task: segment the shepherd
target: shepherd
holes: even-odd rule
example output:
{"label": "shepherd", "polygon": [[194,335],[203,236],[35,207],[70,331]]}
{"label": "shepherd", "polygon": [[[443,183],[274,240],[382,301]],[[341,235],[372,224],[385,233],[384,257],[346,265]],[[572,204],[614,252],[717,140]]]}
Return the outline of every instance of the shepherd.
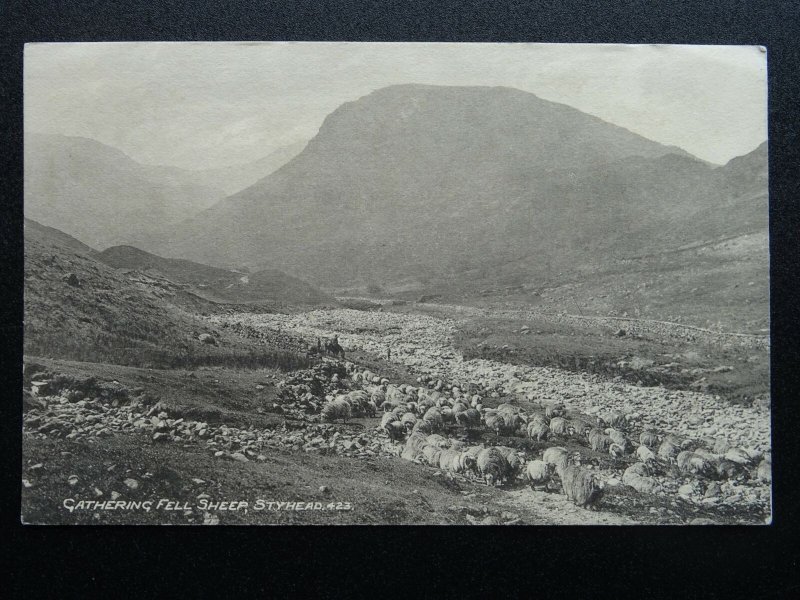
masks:
{"label": "shepherd", "polygon": [[339,343],[338,339],[338,335],[334,335],[334,336],[331,340],[327,340],[325,346],[327,353],[336,356],[340,355],[343,360],[345,356],[344,350]]}

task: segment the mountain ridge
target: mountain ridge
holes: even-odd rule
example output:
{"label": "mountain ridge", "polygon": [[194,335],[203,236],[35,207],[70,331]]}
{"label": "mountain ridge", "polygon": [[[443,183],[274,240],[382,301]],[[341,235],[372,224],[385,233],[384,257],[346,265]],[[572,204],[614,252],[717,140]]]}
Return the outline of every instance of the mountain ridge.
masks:
{"label": "mountain ridge", "polygon": [[[715,167],[675,147],[665,146],[580,111],[513,88],[403,85],[380,89],[334,110],[300,154],[265,179],[179,224],[175,232],[155,245],[163,255],[190,257],[221,266],[243,265],[253,268],[268,257],[271,265],[325,286],[384,284],[411,278],[421,283],[500,264],[522,255],[542,257],[518,272],[518,279],[541,278],[547,271],[609,261],[616,255],[656,251],[696,241],[695,237],[722,237],[740,229],[736,215],[721,214],[737,198],[763,185],[746,175],[736,178],[741,161]],[[690,215],[705,211],[712,216],[703,233]],[[756,202],[752,212],[766,227],[766,207]]]}

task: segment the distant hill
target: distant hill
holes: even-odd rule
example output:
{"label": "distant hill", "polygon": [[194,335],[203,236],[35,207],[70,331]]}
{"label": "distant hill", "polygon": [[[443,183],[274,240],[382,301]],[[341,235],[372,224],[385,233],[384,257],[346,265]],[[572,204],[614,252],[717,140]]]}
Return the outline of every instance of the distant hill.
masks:
{"label": "distant hill", "polygon": [[442,285],[518,285],[571,275],[604,271],[627,257],[668,252],[684,246],[765,229],[767,222],[766,183],[752,174],[762,169],[759,154],[716,168],[675,147],[665,146],[575,109],[511,88],[404,85],[387,87],[343,105],[328,116],[319,131],[298,156],[266,178],[182,223],[151,246],[164,255],[182,257],[217,265],[269,265],[321,285],[342,288],[372,284],[422,289]]}
{"label": "distant hill", "polygon": [[155,231],[167,232],[173,224],[210,206],[226,195],[224,189],[198,184],[188,172],[166,167],[153,167],[142,165],[118,150],[90,139],[58,135],[26,134],[24,152],[25,186],[25,215],[45,225],[53,226],[96,248],[145,239]]}
{"label": "distant hill", "polygon": [[304,141],[285,146],[277,149],[262,158],[245,164],[202,170],[185,170],[185,176],[209,188],[219,188],[229,195],[236,193],[248,187],[277,170],[301,152],[307,143]]}
{"label": "distant hill", "polygon": [[130,246],[115,246],[98,253],[97,258],[106,264],[115,268],[129,269],[147,272],[154,271],[175,282],[190,285],[199,294],[213,300],[231,302],[269,301],[290,304],[317,304],[327,302],[334,303],[333,299],[318,289],[305,282],[274,269],[264,270],[254,273],[233,271],[214,267],[186,260],[164,258]]}

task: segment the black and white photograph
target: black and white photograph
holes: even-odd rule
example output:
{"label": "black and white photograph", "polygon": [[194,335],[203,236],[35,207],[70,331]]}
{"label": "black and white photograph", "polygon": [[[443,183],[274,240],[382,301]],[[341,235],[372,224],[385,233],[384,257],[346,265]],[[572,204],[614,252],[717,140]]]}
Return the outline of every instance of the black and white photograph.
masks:
{"label": "black and white photograph", "polygon": [[669,45],[407,42],[67,42],[24,44],[24,329],[21,522],[33,525],[766,525],[772,523],[767,48],[755,45]]}

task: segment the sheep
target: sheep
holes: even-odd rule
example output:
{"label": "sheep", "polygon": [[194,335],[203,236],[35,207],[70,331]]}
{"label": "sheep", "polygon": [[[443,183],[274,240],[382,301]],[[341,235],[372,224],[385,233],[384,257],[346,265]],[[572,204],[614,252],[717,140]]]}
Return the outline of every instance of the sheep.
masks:
{"label": "sheep", "polygon": [[549,435],[550,431],[549,426],[540,421],[533,421],[528,424],[527,429],[527,435],[530,439],[534,439],[537,441],[541,441],[545,440]]}
{"label": "sheep", "polygon": [[380,423],[379,428],[384,428],[388,423],[395,422],[399,420],[396,414],[390,412],[388,413],[384,413]]}
{"label": "sheep", "polygon": [[392,421],[383,426],[389,437],[391,441],[395,441],[402,440],[404,434],[406,430],[402,423],[398,421]]}
{"label": "sheep", "polygon": [[581,419],[570,419],[567,424],[567,433],[571,436],[577,436],[584,437],[588,432],[592,428],[590,424],[585,421]]}
{"label": "sheep", "polygon": [[500,451],[493,447],[481,449],[476,458],[478,471],[480,475],[484,477],[487,485],[498,485],[507,475],[509,471],[509,466],[507,461]]}
{"label": "sheep", "polygon": [[471,446],[463,450],[460,455],[460,466],[463,472],[470,472],[479,477],[479,473],[477,465],[477,455],[485,448],[481,445],[476,446]]}
{"label": "sheep", "polygon": [[416,423],[417,419],[415,415],[410,412],[405,412],[400,419],[401,423],[407,431],[411,431]]}
{"label": "sheep", "polygon": [[383,389],[379,388],[372,392],[371,399],[379,409],[381,408],[386,399],[385,393]]}
{"label": "sheep", "polygon": [[448,439],[441,435],[437,434],[432,434],[427,436],[426,443],[440,448],[446,448],[450,445]]}
{"label": "sheep", "polygon": [[546,488],[547,484],[550,480],[552,471],[551,466],[541,460],[534,460],[527,463],[525,472],[525,476],[531,487],[531,489],[539,489]]}
{"label": "sheep", "polygon": [[386,385],[385,396],[387,401],[392,401],[401,402],[405,400],[405,397],[403,393],[397,386],[391,385]]}
{"label": "sheep", "polygon": [[417,433],[423,434],[427,435],[433,432],[433,428],[430,422],[423,419],[419,419],[414,425],[412,429],[412,434]]}
{"label": "sheep", "polygon": [[330,422],[340,418],[344,423],[351,415],[351,407],[349,403],[343,399],[339,398],[326,403],[322,408],[320,414],[322,420]]}
{"label": "sheep", "polygon": [[428,445],[427,436],[419,433],[412,433],[406,441],[406,447],[411,448],[415,450],[421,451],[424,446]]}
{"label": "sheep", "polygon": [[443,424],[453,424],[456,422],[455,415],[450,407],[442,407],[440,411],[442,418]]}
{"label": "sheep", "polygon": [[[622,477],[623,484],[627,485],[641,493],[656,493],[661,491],[662,489],[658,482],[651,477],[648,469],[644,463],[635,463],[626,469]],[[647,446],[640,446],[645,448]]]}
{"label": "sheep", "polygon": [[654,432],[646,430],[641,433],[639,437],[639,441],[641,445],[650,448],[655,448],[659,441],[658,435]]}
{"label": "sheep", "polygon": [[442,449],[436,446],[432,445],[425,445],[422,451],[425,461],[429,466],[438,467],[440,455],[441,455]]}
{"label": "sheep", "polygon": [[455,402],[452,407],[452,411],[455,416],[459,413],[466,411],[469,407],[465,404],[461,402]]}
{"label": "sheep", "polygon": [[716,473],[716,477],[720,479],[740,479],[745,473],[745,469],[743,465],[724,458],[722,458],[715,462],[714,466]]}
{"label": "sheep", "polygon": [[508,463],[509,467],[508,474],[511,478],[515,478],[521,469],[522,467],[522,462],[515,449],[505,446],[497,446],[496,449],[501,453]]}
{"label": "sheep", "polygon": [[510,415],[507,413],[497,413],[497,414],[486,416],[485,421],[488,428],[495,431],[496,435],[505,434],[512,434],[517,431],[521,422],[518,415]]}
{"label": "sheep", "polygon": [[607,416],[606,420],[610,425],[612,427],[617,428],[621,428],[627,425],[627,422],[625,414],[618,411],[613,411]]}
{"label": "sheep", "polygon": [[741,448],[736,447],[728,449],[724,454],[725,459],[744,466],[750,464],[752,461],[752,457],[749,452]]}
{"label": "sheep", "polygon": [[459,461],[461,453],[451,449],[443,449],[439,458],[439,468],[443,471],[456,472],[459,468],[460,461]]}
{"label": "sheep", "polygon": [[554,403],[552,404],[548,404],[545,408],[545,414],[548,418],[559,417],[563,417],[566,415],[566,411],[565,407],[563,403]]}
{"label": "sheep", "polygon": [[661,459],[673,462],[678,453],[678,447],[665,438],[658,449],[657,454]]}
{"label": "sheep", "polygon": [[592,510],[596,510],[600,502],[604,492],[604,486],[602,482],[598,480],[593,472],[580,466],[570,465],[560,470],[559,474],[562,484],[562,488],[568,500],[572,501],[575,505]]}
{"label": "sheep", "polygon": [[551,465],[556,471],[576,462],[575,457],[577,455],[570,455],[566,449],[562,447],[552,447],[545,450],[543,454],[542,460],[549,465]]}
{"label": "sheep", "polygon": [[608,449],[609,455],[615,458],[620,458],[625,455],[625,451],[623,447],[616,443],[611,443]]}
{"label": "sheep", "polygon": [[605,433],[610,437],[613,442],[617,444],[624,449],[628,446],[628,442],[627,438],[623,432],[613,428],[609,428],[611,429],[607,429]]}
{"label": "sheep", "polygon": [[592,429],[588,434],[588,439],[591,449],[595,451],[605,452],[613,442],[611,438],[605,434],[602,430],[596,429]]}
{"label": "sheep", "polygon": [[640,445],[636,451],[636,455],[638,459],[644,463],[652,462],[656,460],[656,455],[648,446],[644,445]]}
{"label": "sheep", "polygon": [[434,431],[442,429],[444,424],[443,418],[441,413],[438,408],[429,408],[423,416],[423,420],[428,421]]}
{"label": "sheep", "polygon": [[703,457],[688,450],[684,450],[677,455],[676,462],[679,468],[682,472],[689,473],[696,475],[705,475],[710,474],[713,470],[712,465]]}
{"label": "sheep", "polygon": [[562,417],[556,417],[550,420],[549,428],[552,433],[556,435],[562,435],[566,434],[567,430],[567,421]]}
{"label": "sheep", "polygon": [[467,451],[463,451],[458,454],[457,467],[454,462],[454,469],[456,473],[460,473],[477,472],[477,463],[476,456]]}
{"label": "sheep", "polygon": [[397,401],[391,401],[387,399],[382,403],[381,407],[384,412],[390,412],[399,407],[401,407],[402,403]]}
{"label": "sheep", "polygon": [[477,427],[480,425],[480,413],[472,407],[455,415],[456,421],[458,424],[468,428]]}

